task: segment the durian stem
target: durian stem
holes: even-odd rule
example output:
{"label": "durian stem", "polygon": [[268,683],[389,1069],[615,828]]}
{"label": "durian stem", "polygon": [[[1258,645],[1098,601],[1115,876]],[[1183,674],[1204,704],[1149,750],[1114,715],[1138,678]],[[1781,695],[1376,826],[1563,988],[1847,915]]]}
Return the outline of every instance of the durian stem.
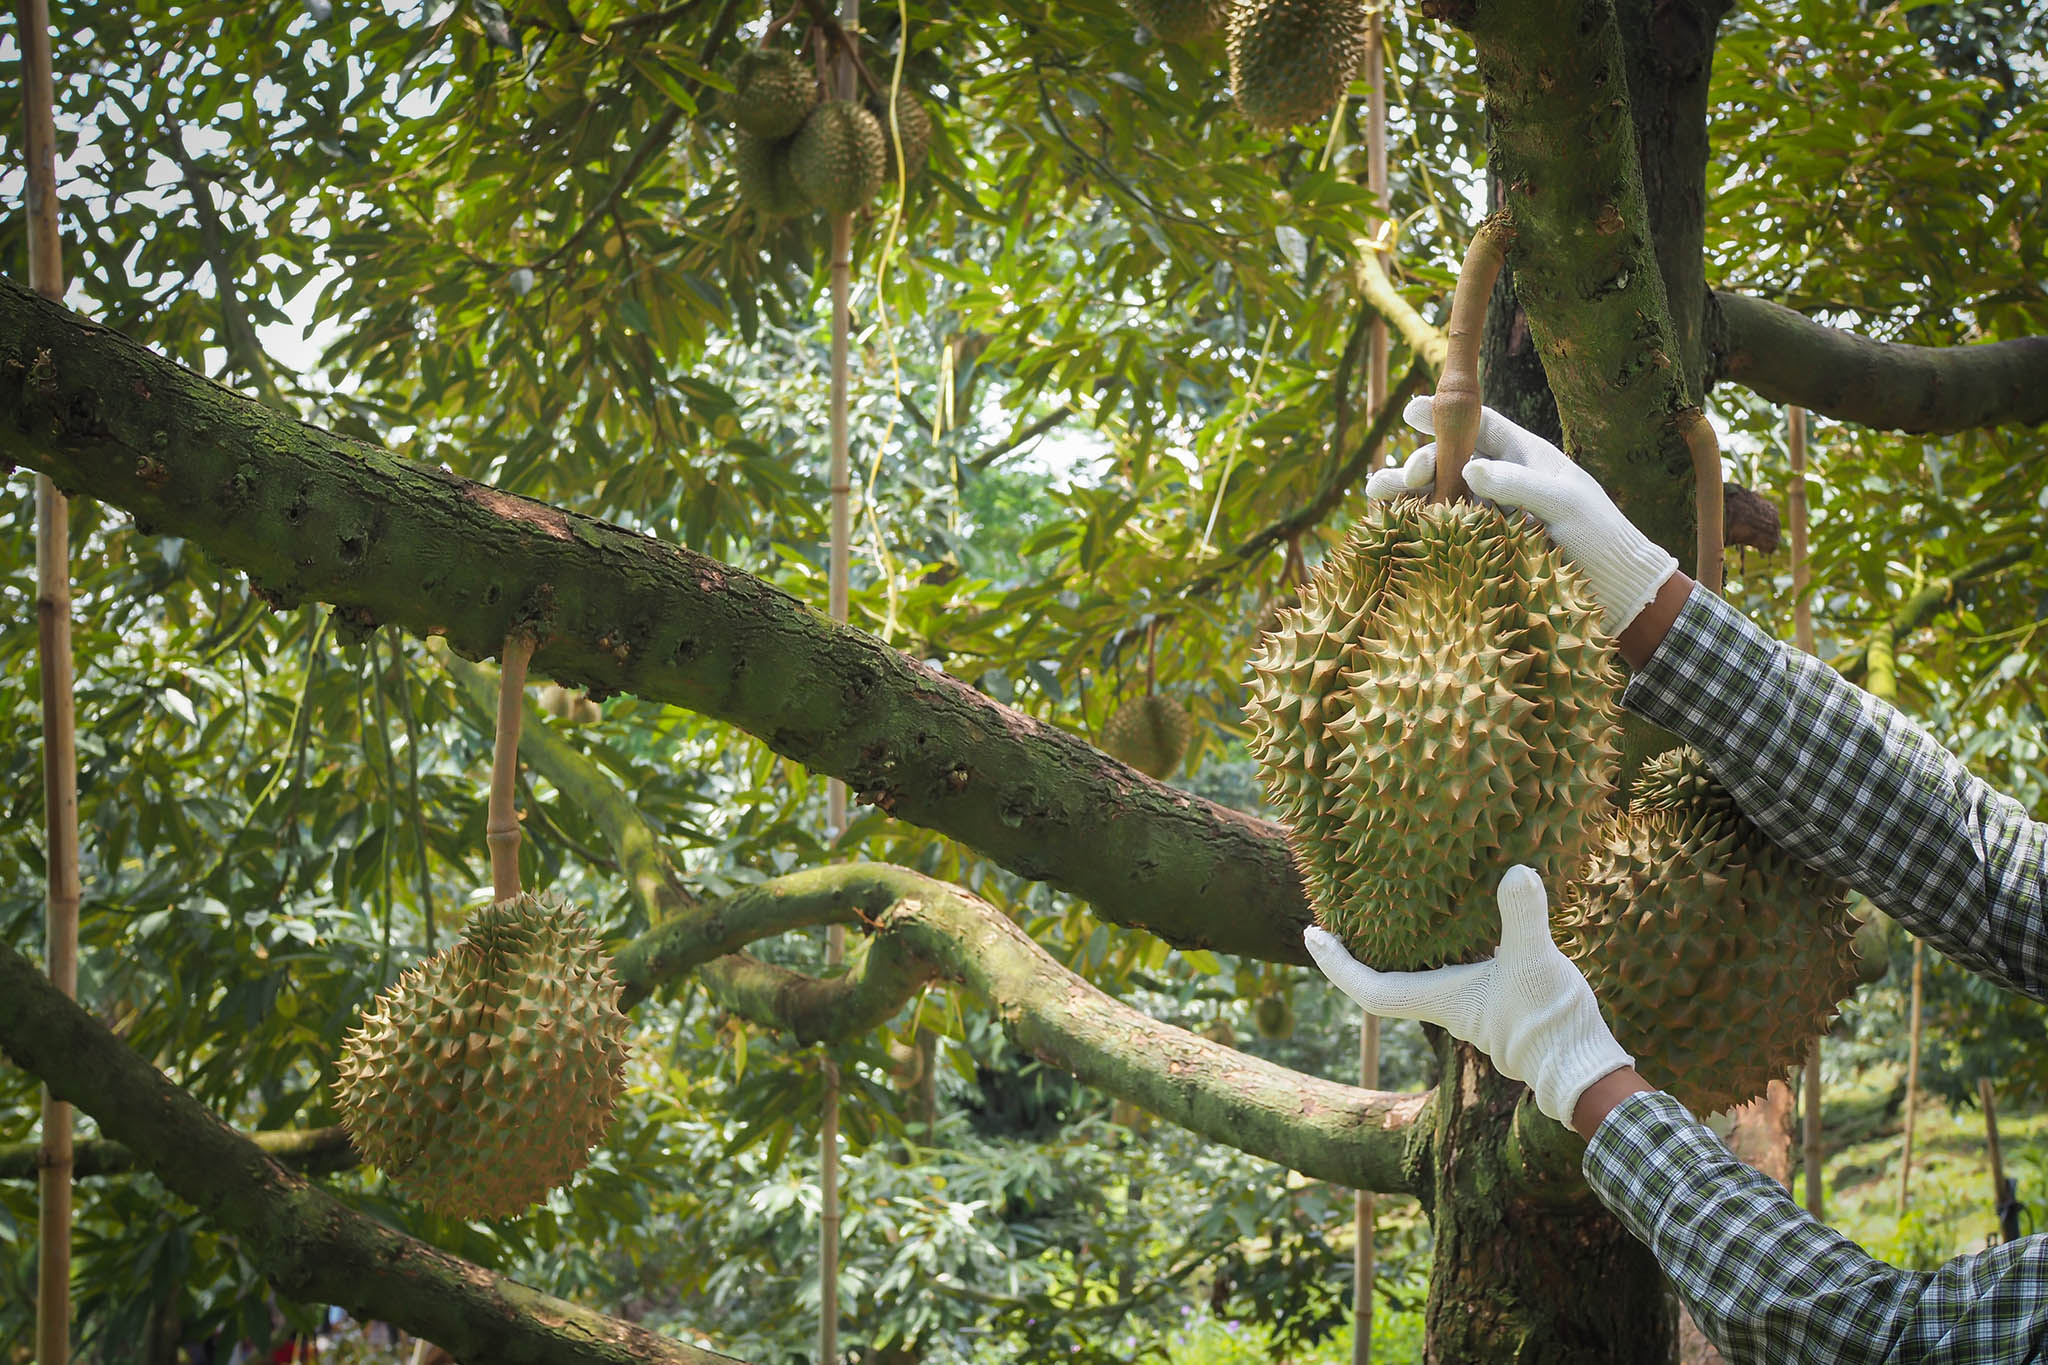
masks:
{"label": "durian stem", "polygon": [[1476,445],[1481,413],[1479,357],[1488,304],[1515,232],[1507,213],[1496,213],[1480,224],[1467,251],[1455,291],[1446,332],[1447,348],[1432,406],[1436,451],[1435,498],[1440,501],[1467,500],[1471,496],[1462,472]]}
{"label": "durian stem", "polygon": [[515,804],[518,752],[527,669],[536,644],[532,636],[522,632],[508,636],[503,647],[493,764],[493,776],[485,835],[490,852],[494,902],[516,898],[521,891],[518,861],[520,831]]}
{"label": "durian stem", "polygon": [[1691,458],[1695,475],[1697,520],[1695,579],[1717,594],[1722,590],[1724,579],[1724,502],[1722,470],[1718,441],[1710,421],[1701,409],[1691,408],[1682,416],[1684,440]]}

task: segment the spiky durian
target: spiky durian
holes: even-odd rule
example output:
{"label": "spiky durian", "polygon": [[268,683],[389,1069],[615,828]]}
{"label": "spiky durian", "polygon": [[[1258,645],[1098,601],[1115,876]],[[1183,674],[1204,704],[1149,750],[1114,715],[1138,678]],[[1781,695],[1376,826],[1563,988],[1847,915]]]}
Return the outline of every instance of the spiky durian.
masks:
{"label": "spiky durian", "polygon": [[1272,130],[1318,119],[1336,108],[1364,56],[1368,13],[1364,0],[1244,0],[1230,12],[1228,50],[1232,87],[1238,108],[1256,127]]}
{"label": "spiky durian", "polygon": [[784,139],[796,132],[817,100],[817,82],[811,70],[798,55],[787,51],[748,51],[736,60],[729,74],[735,89],[723,102],[723,111],[738,128],[749,135],[769,141]]}
{"label": "spiky durian", "polygon": [[740,132],[734,140],[733,163],[737,189],[742,202],[767,218],[781,218],[807,212],[809,207],[797,189],[791,173],[789,141],[772,142]]}
{"label": "spiky durian", "polygon": [[882,179],[884,185],[893,184],[898,178],[896,159],[896,137],[900,136],[903,148],[903,179],[914,179],[921,173],[927,160],[935,128],[930,116],[916,96],[907,89],[900,89],[895,98],[895,126],[892,131],[888,102],[878,95],[869,95],[862,105],[875,120],[882,136],[884,156]]}
{"label": "spiky durian", "polygon": [[1381,969],[1414,969],[1484,957],[1497,945],[1501,928],[1494,889],[1507,866],[1529,863],[1555,888],[1572,880],[1601,834],[1613,778],[1616,672],[1589,592],[1541,534],[1478,505],[1401,501],[1371,506],[1348,540],[1325,560],[1257,655],[1247,710],[1264,788],[1288,828],[1294,855],[1319,921],[1361,959]]}
{"label": "spiky durian", "polygon": [[551,899],[523,896],[478,910],[455,945],[411,971],[376,1000],[348,1036],[334,1089],[341,1117],[358,1151],[428,1209],[456,1217],[495,1217],[519,1212],[571,1177],[603,1134],[623,1085],[625,1017],[617,1008],[618,986],[601,946],[579,912]]}
{"label": "spiky durian", "polygon": [[789,150],[791,178],[799,194],[812,207],[829,214],[850,212],[872,197],[881,184],[885,159],[883,132],[873,116],[858,104],[842,100],[823,103],[812,110],[791,140]]}
{"label": "spiky durian", "polygon": [[1135,17],[1161,42],[1184,43],[1199,38],[1222,27],[1227,21],[1232,5],[1231,0],[1126,0],[1127,6]]}
{"label": "spiky durian", "polygon": [[1802,1060],[1858,983],[1861,970],[1846,888],[1805,868],[1770,842],[1741,812],[1695,750],[1680,748],[1646,762],[1627,810],[1618,815],[1579,884],[1563,899],[1559,943],[1584,971],[1622,1046],[1635,1055],[1640,1073],[1703,1114],[1753,1099]]}
{"label": "spiky durian", "polygon": [[1153,778],[1164,779],[1179,766],[1185,754],[1193,723],[1185,709],[1175,699],[1150,693],[1122,704],[1105,726],[1101,740],[1104,751]]}

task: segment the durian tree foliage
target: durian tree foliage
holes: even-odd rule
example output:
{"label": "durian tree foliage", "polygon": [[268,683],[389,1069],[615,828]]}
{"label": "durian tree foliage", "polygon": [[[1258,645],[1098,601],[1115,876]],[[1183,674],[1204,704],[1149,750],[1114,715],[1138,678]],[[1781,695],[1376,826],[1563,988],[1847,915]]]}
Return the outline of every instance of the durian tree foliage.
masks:
{"label": "durian tree foliage", "polygon": [[[87,1187],[84,1312],[104,1341],[145,1339],[160,1305],[218,1320],[255,1267],[291,1300],[342,1301],[501,1359],[697,1359],[463,1265],[511,1268],[575,1299],[618,1274],[583,1244],[714,1222],[743,1191],[694,1188],[673,1153],[706,1108],[773,1173],[814,1118],[819,1038],[841,1059],[851,1141],[879,1153],[907,1130],[887,1044],[935,1032],[956,1066],[990,1033],[1190,1131],[1315,1175],[1460,1200],[1421,1166],[1448,1105],[1363,1092],[1289,1071],[1193,1035],[1217,986],[1296,975],[1306,908],[1281,834],[1254,807],[1242,747],[1245,668],[1267,609],[1343,539],[1389,426],[1364,410],[1360,339],[1374,311],[1396,311],[1394,370],[1430,387],[1430,334],[1492,170],[1524,221],[1513,285],[1557,399],[1554,426],[1656,536],[1688,558],[1687,479],[1669,419],[1712,374],[1734,480],[1775,498],[1784,479],[1779,401],[1846,419],[1816,423],[1814,567],[1823,652],[1851,664],[1895,624],[1900,696],[2013,791],[2039,751],[2042,346],[2048,117],[2029,74],[1945,14],[1796,0],[1724,7],[1619,5],[1621,54],[1575,36],[1606,4],[1445,3],[1389,10],[1394,302],[1360,287],[1379,207],[1363,189],[1362,108],[1286,133],[1257,132],[1232,107],[1223,32],[1164,44],[1118,3],[867,6],[870,70],[924,92],[940,133],[901,210],[887,185],[860,218],[855,452],[866,475],[851,629],[824,623],[822,219],[763,222],[736,200],[720,75],[772,15],[734,2],[318,7],[56,4],[67,263],[85,325],[0,284],[0,455],[74,490],[86,875],[83,1012],[40,999],[20,973],[40,923],[35,745],[7,751],[0,1142],[29,1137],[38,1077],[79,1086],[106,1164],[150,1173]],[[489,720],[428,634],[475,658],[531,621],[550,629],[534,670],[597,696],[603,719],[574,729],[529,716],[525,881],[577,899],[637,970],[640,1070],[596,1168],[556,1203],[499,1227],[437,1221],[312,1138],[335,1120],[327,1086],[356,1008],[459,926],[482,884]],[[1670,197],[1657,164],[1632,166],[1613,65],[1701,157],[1693,244],[1643,234],[1641,203]],[[1158,785],[1090,747],[1153,673],[1193,720],[1182,775]],[[25,497],[0,508],[7,593],[0,705],[32,732],[32,560]],[[957,1326],[1060,1301],[1053,1280],[1001,1306],[957,1298],[919,1327],[880,1289],[859,1303],[936,1361]],[[1784,558],[1750,556],[1729,590],[1766,621],[1787,619]],[[1656,104],[1659,41],[1684,54],[1719,33],[1693,103]],[[805,926],[847,918],[871,946],[848,976],[826,978]],[[820,844],[823,774],[843,776],[865,804],[839,850]],[[1571,1150],[1515,1127],[1527,1182],[1570,1186]],[[0,1238],[32,1241],[22,1186],[6,1187]],[[1659,286],[1658,263],[1703,252],[1690,292]],[[320,361],[300,370],[286,313],[312,319]],[[23,278],[19,214],[0,219],[0,260]],[[14,163],[18,82],[3,81],[0,134]],[[676,1272],[711,1305],[715,1271]]]}

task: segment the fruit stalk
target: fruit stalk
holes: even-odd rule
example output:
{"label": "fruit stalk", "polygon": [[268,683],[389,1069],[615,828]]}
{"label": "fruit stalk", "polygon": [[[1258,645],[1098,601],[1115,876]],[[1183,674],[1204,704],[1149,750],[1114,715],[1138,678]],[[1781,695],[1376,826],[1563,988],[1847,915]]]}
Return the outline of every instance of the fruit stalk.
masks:
{"label": "fruit stalk", "polygon": [[515,899],[521,892],[518,859],[520,832],[514,801],[518,762],[518,748],[523,709],[523,692],[528,666],[536,644],[532,636],[518,632],[506,638],[501,661],[500,687],[486,836],[491,862],[494,902]]}
{"label": "fruit stalk", "polygon": [[1477,443],[1481,410],[1479,355],[1487,307],[1515,231],[1506,213],[1495,213],[1480,224],[1467,251],[1455,291],[1446,333],[1447,349],[1432,407],[1436,452],[1436,501],[1469,500],[1471,496],[1462,472]]}
{"label": "fruit stalk", "polygon": [[1700,408],[1688,408],[1683,418],[1683,437],[1692,460],[1695,475],[1697,524],[1695,578],[1717,594],[1722,590],[1724,577],[1724,496],[1721,464],[1717,438],[1711,424]]}

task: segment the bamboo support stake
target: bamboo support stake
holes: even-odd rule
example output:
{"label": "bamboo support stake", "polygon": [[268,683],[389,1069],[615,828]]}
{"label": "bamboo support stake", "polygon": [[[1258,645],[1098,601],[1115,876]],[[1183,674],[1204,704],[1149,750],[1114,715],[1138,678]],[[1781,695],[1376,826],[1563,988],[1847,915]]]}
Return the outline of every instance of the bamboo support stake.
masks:
{"label": "bamboo support stake", "polygon": [[1483,221],[1475,233],[1461,268],[1446,329],[1447,348],[1431,410],[1436,448],[1435,498],[1440,501],[1469,500],[1470,494],[1462,472],[1475,447],[1481,419],[1479,355],[1487,308],[1514,232],[1506,213],[1498,213]]}
{"label": "bamboo support stake", "polygon": [[515,804],[519,738],[523,716],[525,678],[536,641],[529,635],[520,632],[507,638],[502,653],[499,696],[493,759],[493,772],[485,837],[490,853],[494,902],[514,899],[522,892],[518,857],[521,835]]}
{"label": "bamboo support stake", "polygon": [[[1360,1190],[1354,1197],[1355,1243],[1353,1274],[1354,1318],[1353,1365],[1371,1365],[1376,1267],[1376,1200],[1373,1192]],[[1366,141],[1368,184],[1383,215],[1388,191],[1384,62],[1383,8],[1376,3],[1369,12],[1365,64],[1368,89]],[[1389,398],[1389,336],[1385,319],[1375,314],[1368,326],[1367,343],[1366,408],[1376,419]],[[1361,1019],[1360,1052],[1360,1086],[1374,1090],[1379,1088],[1380,1019],[1367,1012]]]}
{"label": "bamboo support stake", "polygon": [[[1789,410],[1788,447],[1790,470],[1787,494],[1790,550],[1792,563],[1795,645],[1805,653],[1814,654],[1815,646],[1810,586],[1811,576],[1808,555],[1808,513],[1805,474],[1806,434],[1806,412],[1796,405]],[[1802,1156],[1805,1208],[1817,1220],[1825,1217],[1825,1196],[1823,1187],[1821,1039],[1816,1039],[1805,1063],[1802,1090],[1803,1127]]]}
{"label": "bamboo support stake", "polygon": [[1903,1124],[1903,1140],[1897,1213],[1903,1216],[1909,1206],[1911,1173],[1915,1134],[1922,1023],[1924,943],[1916,938],[1914,943],[1910,995],[1907,1083]]}
{"label": "bamboo support stake", "polygon": [[[76,996],[78,915],[82,896],[79,868],[67,500],[47,476],[38,475],[35,486],[38,644],[44,762],[46,865],[46,957],[51,980],[68,997]],[[48,0],[21,0],[17,7],[18,37],[22,53],[26,198],[30,284],[42,296],[60,302],[65,291],[55,181],[54,93]],[[45,1365],[64,1365],[70,1358],[73,1119],[71,1106],[54,1098],[45,1086],[41,1099],[35,1359]]]}
{"label": "bamboo support stake", "polygon": [[1987,1144],[1993,1195],[1993,1210],[1998,1229],[1994,1241],[2005,1241],[2009,1230],[2006,1225],[2005,1212],[2007,1201],[1993,1085],[1989,1076],[1979,1076],[1978,1089],[1985,1120]]}
{"label": "bamboo support stake", "polygon": [[[834,622],[847,622],[849,610],[851,515],[850,441],[848,408],[852,214],[835,215],[831,221],[831,290],[832,322],[829,427],[830,550],[828,568],[829,611]],[[819,1243],[820,1307],[818,1359],[821,1365],[836,1365],[838,1358],[840,1204],[839,1189],[839,1075],[830,1055],[823,1059],[824,1075],[820,1137],[820,1220]],[[828,837],[834,843],[844,834],[847,822],[847,796],[844,783],[834,777],[827,784]],[[848,100],[857,96],[854,54],[842,49],[832,65],[832,94]],[[859,30],[859,0],[840,0],[838,18],[841,30],[856,41]],[[845,930],[836,924],[827,929],[827,967],[845,960]]]}

